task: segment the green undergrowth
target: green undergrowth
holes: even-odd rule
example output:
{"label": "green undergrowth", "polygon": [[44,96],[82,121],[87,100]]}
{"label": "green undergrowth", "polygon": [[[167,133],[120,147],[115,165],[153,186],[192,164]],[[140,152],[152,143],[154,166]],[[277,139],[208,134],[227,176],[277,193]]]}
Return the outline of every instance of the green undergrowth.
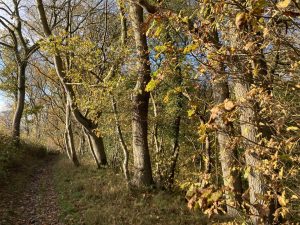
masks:
{"label": "green undergrowth", "polygon": [[9,184],[12,188],[11,184],[15,184],[20,183],[22,186],[22,180],[26,180],[27,175],[31,174],[33,168],[43,161],[48,154],[46,148],[38,144],[31,143],[27,141],[21,141],[18,147],[14,142],[9,136],[0,133],[0,188]]}
{"label": "green undergrowth", "polygon": [[199,212],[192,212],[187,209],[183,193],[169,193],[155,190],[135,192],[127,190],[125,182],[121,174],[116,174],[112,169],[103,169],[97,170],[91,161],[85,159],[79,168],[75,168],[67,159],[61,157],[54,169],[56,188],[59,195],[59,202],[61,214],[60,217],[61,221],[68,225],[74,224],[79,225],[110,225],[146,225],[161,224],[166,225],[195,224],[207,224],[206,218],[200,216]]}

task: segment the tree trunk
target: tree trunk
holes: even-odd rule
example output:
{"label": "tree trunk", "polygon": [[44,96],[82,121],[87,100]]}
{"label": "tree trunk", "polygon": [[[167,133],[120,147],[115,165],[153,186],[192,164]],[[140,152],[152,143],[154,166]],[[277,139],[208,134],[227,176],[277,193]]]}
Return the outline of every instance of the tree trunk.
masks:
{"label": "tree trunk", "polygon": [[64,137],[65,149],[68,157],[72,162],[72,157],[70,148],[69,144],[68,135],[67,131],[65,129]]}
{"label": "tree trunk", "polygon": [[[248,60],[250,59],[252,70],[250,73],[247,66],[248,62],[241,58],[236,63],[240,70],[239,77],[234,77],[234,90],[237,101],[240,102],[240,121],[241,135],[242,135],[245,147],[245,160],[248,171],[249,169],[248,181],[251,207],[250,210],[252,223],[257,224],[266,223],[267,218],[269,215],[262,214],[263,209],[268,206],[266,202],[263,201],[261,197],[265,195],[265,183],[263,175],[260,169],[262,161],[258,153],[258,148],[259,139],[258,137],[259,129],[258,125],[261,119],[259,113],[259,107],[256,99],[249,99],[249,92],[251,89],[251,85],[255,84],[256,86],[265,88],[270,94],[272,89],[271,84],[272,77],[269,76],[268,69],[262,46],[264,37],[260,31],[254,36],[255,44],[253,49],[251,48],[247,50]],[[239,46],[243,45],[249,41],[254,41],[254,40],[250,38],[244,33],[254,32],[252,24],[247,21],[247,26],[236,27],[241,31],[236,30],[239,34],[235,37],[240,39],[235,42]],[[266,137],[269,131],[262,131],[263,137]],[[242,3],[246,3],[246,1],[242,1]]]}
{"label": "tree trunk", "polygon": [[114,96],[112,96],[112,106],[114,114],[116,127],[116,132],[118,136],[120,144],[122,148],[123,152],[123,158],[124,156],[123,163],[123,170],[124,176],[128,184],[129,180],[129,171],[128,167],[129,161],[129,152],[126,145],[122,132],[121,127],[119,121],[117,109],[117,104],[115,100]]}
{"label": "tree trunk", "polygon": [[265,194],[263,177],[259,171],[258,172],[261,162],[261,161],[255,151],[255,146],[258,141],[257,139],[258,129],[256,126],[257,122],[255,106],[255,102],[244,101],[247,99],[250,88],[250,82],[246,80],[237,80],[234,89],[237,100],[243,101],[243,105],[241,106],[240,115],[240,120],[241,134],[244,139],[244,143],[246,147],[245,155],[246,165],[250,172],[248,176],[249,191],[250,195],[251,213],[254,215],[251,217],[254,224],[260,224],[260,214],[258,209],[262,209],[263,205],[263,201],[257,198],[257,196],[262,196]]}
{"label": "tree trunk", "polygon": [[36,119],[35,124],[35,130],[36,134],[35,135],[37,140],[40,140],[41,135],[40,132],[40,119],[38,115],[38,113],[33,114],[35,115],[35,121]]}
{"label": "tree trunk", "polygon": [[136,47],[137,61],[137,70],[138,76],[136,84],[133,95],[133,117],[132,124],[133,146],[134,168],[135,168],[133,180],[133,184],[137,186],[149,186],[153,184],[152,170],[150,157],[148,145],[148,115],[149,93],[145,91],[146,86],[151,79],[150,74],[150,70],[149,55],[146,37],[142,30],[143,22],[143,10],[141,6],[137,4],[132,2],[130,5],[130,13],[135,40]]}
{"label": "tree trunk", "polygon": [[[127,38],[127,22],[125,14],[126,14],[125,11],[124,4],[125,6],[124,0],[117,0],[118,8],[119,8],[119,12],[121,27],[121,44],[124,45],[126,44]],[[124,47],[123,45],[122,47]]]}
{"label": "tree trunk", "polygon": [[[172,139],[173,144],[172,149],[172,154],[171,163],[167,180],[167,184],[170,188],[174,183],[174,180],[176,167],[178,159],[179,153],[179,139],[180,125],[181,119],[180,112],[179,111],[175,119],[172,130],[173,130]],[[178,109],[181,110],[181,108]]]}
{"label": "tree trunk", "polygon": [[98,137],[94,132],[90,132],[89,130],[85,129],[85,130],[88,140],[91,152],[95,160],[97,167],[100,168],[103,166],[107,165],[107,160],[104,148],[103,138],[102,137]]}
{"label": "tree trunk", "polygon": [[[205,134],[205,139],[203,145],[204,143],[204,158],[205,156],[204,163],[204,173],[208,174],[212,172],[212,158],[210,142],[209,135],[207,131]],[[201,115],[200,117],[200,121],[201,125],[205,125],[205,121],[203,117]],[[207,185],[205,184],[203,183],[203,185]]]}
{"label": "tree trunk", "polygon": [[25,74],[26,72],[27,62],[23,62],[18,65],[18,78],[17,97],[16,108],[13,119],[12,130],[12,135],[15,140],[17,144],[19,144],[20,138],[20,129],[21,121],[24,109],[25,99],[25,84],[26,78]]}
{"label": "tree trunk", "polygon": [[77,168],[80,164],[78,160],[77,155],[75,149],[73,133],[72,128],[72,124],[70,116],[70,108],[69,101],[67,98],[66,109],[66,113],[65,111],[66,117],[66,122],[65,120],[66,125],[65,129],[65,139],[67,152],[69,157]]}
{"label": "tree trunk", "polygon": [[85,141],[86,143],[84,128],[83,128],[81,133],[79,146],[78,148],[78,152],[82,155],[84,154],[85,150]]}
{"label": "tree trunk", "polygon": [[[174,182],[175,172],[179,154],[179,147],[180,149],[179,142],[180,128],[181,120],[181,116],[183,104],[183,95],[180,91],[180,93],[178,93],[175,100],[174,105],[176,107],[175,111],[174,120],[172,127],[172,154],[171,163],[167,180],[167,184],[169,187],[173,186]],[[182,85],[182,77],[181,68],[179,64],[178,57],[177,55],[176,57],[175,64],[174,85],[177,86],[181,87]]]}
{"label": "tree trunk", "polygon": [[[237,151],[236,147],[230,147],[231,138],[233,137],[233,128],[232,124],[225,124],[221,117],[217,117],[215,122],[218,128],[217,135],[218,142],[219,148],[219,154],[222,171],[223,182],[226,189],[228,188],[230,190],[226,192],[226,196],[227,214],[231,216],[236,216],[239,212],[235,209],[239,206],[237,204],[241,203],[242,188],[242,184],[241,177],[238,171],[233,169],[237,164]],[[227,76],[221,74],[214,76],[212,85],[213,91],[213,95],[215,104],[219,104],[223,103],[227,99],[229,99],[229,90],[227,80]],[[225,70],[221,69],[221,73]]]}
{"label": "tree trunk", "polygon": [[98,169],[102,167],[101,166],[99,160],[99,158],[98,160],[94,151],[92,143],[91,138],[88,134],[86,130],[85,131],[85,132],[89,146],[90,151],[94,159]]}
{"label": "tree trunk", "polygon": [[[225,124],[221,112],[218,117],[214,120],[218,128],[217,133],[217,137],[219,148],[219,158],[221,165],[223,182],[226,189],[230,189],[225,192],[227,210],[227,214],[234,217],[238,215],[237,207],[242,200],[241,198],[242,192],[242,182],[240,174],[237,170],[232,170],[238,163],[237,155],[237,151],[236,147],[230,146],[232,136],[234,136],[233,125],[230,123]],[[221,59],[217,59],[216,61],[212,62],[212,84],[213,98],[216,105],[224,103],[225,100],[230,98],[227,76],[224,65],[221,63]],[[216,29],[214,29],[211,34],[210,39],[213,44],[212,49],[209,51],[214,52],[222,47],[219,39],[219,35]]]}
{"label": "tree trunk", "polygon": [[158,120],[157,106],[155,100],[155,99],[152,93],[150,93],[151,100],[153,107],[153,115],[155,119],[153,126],[153,143],[155,147],[156,155],[155,153],[156,161],[156,176],[157,174],[156,185],[161,188],[163,180],[163,175],[161,167],[161,160],[160,158],[162,154],[163,146],[163,140],[162,136],[160,140],[159,141],[158,132],[158,127],[159,129],[157,118]]}

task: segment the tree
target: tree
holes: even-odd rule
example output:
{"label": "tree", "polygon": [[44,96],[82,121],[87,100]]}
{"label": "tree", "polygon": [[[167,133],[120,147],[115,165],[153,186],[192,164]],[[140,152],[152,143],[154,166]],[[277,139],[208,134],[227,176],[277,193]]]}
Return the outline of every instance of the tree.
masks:
{"label": "tree", "polygon": [[[101,137],[97,137],[93,130],[96,128],[96,124],[93,123],[93,121],[87,118],[82,114],[80,110],[76,104],[76,99],[75,92],[73,88],[70,84],[72,83],[69,77],[66,76],[63,60],[59,53],[57,49],[54,49],[55,52],[53,58],[57,74],[63,86],[71,107],[72,112],[77,122],[81,124],[85,129],[91,141],[92,145],[92,149],[97,159],[97,163],[98,167],[101,165],[106,165],[107,163],[106,155],[104,149],[103,141]],[[44,7],[42,0],[37,0],[37,6],[45,36],[51,39],[52,32],[49,26],[46,15]]]}
{"label": "tree", "polygon": [[[11,10],[10,6],[3,1],[0,2],[0,12],[4,13],[0,18],[0,23],[6,31],[6,34],[1,38],[0,45],[1,45],[9,49],[13,52],[17,65],[17,89],[16,108],[15,110],[12,128],[12,135],[15,140],[19,143],[20,133],[20,127],[22,116],[24,109],[25,96],[26,70],[28,63],[29,58],[31,57],[34,52],[38,49],[38,45],[35,43],[30,43],[30,41],[26,39],[23,28],[22,19],[20,15],[20,7],[21,9],[20,1],[12,0],[13,6]],[[10,22],[6,17],[14,18],[14,22]]]}
{"label": "tree", "polygon": [[135,88],[133,94],[133,113],[132,126],[133,148],[133,154],[135,171],[134,172],[133,182],[138,186],[149,186],[153,184],[152,171],[149,151],[148,142],[148,107],[150,95],[145,89],[151,78],[150,75],[150,70],[148,46],[147,43],[146,36],[142,29],[143,20],[143,8],[136,3],[130,3],[130,14],[135,41],[137,58],[137,80]]}

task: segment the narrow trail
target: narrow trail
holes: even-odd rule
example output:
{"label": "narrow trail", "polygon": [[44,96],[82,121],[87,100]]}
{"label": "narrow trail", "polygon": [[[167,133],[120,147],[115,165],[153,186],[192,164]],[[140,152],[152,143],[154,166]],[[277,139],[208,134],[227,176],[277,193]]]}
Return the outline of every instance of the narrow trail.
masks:
{"label": "narrow trail", "polygon": [[0,191],[0,225],[64,225],[59,222],[58,196],[54,189],[54,185],[52,169],[56,161],[56,156],[49,156],[42,165],[36,168],[27,180],[27,182],[22,190],[14,191]]}

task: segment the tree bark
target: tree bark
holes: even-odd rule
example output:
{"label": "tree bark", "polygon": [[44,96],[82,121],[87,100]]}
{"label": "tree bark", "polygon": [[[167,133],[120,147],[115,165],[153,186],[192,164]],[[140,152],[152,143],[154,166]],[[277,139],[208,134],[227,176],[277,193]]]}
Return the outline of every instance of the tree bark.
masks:
{"label": "tree bark", "polygon": [[16,140],[17,144],[19,144],[20,138],[20,131],[21,121],[24,109],[25,99],[25,84],[26,78],[25,74],[26,72],[27,62],[20,62],[18,66],[18,77],[17,96],[16,109],[14,114],[12,128],[12,135],[15,140]]}
{"label": "tree bark", "polygon": [[[209,136],[207,131],[205,135],[204,146],[204,158],[205,156],[204,163],[204,173],[208,174],[212,172],[212,156],[210,142]],[[205,120],[201,115],[200,117],[200,121],[201,125],[205,125]]]}
{"label": "tree bark", "polygon": [[84,128],[83,128],[81,133],[79,146],[78,147],[78,151],[82,156],[85,152],[85,145],[86,141],[85,136]]}
{"label": "tree bark", "polygon": [[119,12],[121,27],[121,38],[120,38],[122,46],[123,45],[125,45],[127,40],[127,20],[125,15],[125,11],[124,4],[125,6],[124,0],[117,0],[118,8],[119,8]]}
{"label": "tree bark", "polygon": [[[231,139],[234,135],[233,132],[233,128],[232,124],[225,124],[222,118],[220,116],[216,118],[215,122],[218,128],[217,135],[218,142],[219,148],[219,155],[222,171],[222,176],[224,185],[227,190],[225,194],[226,196],[227,214],[231,216],[235,216],[238,214],[237,207],[242,201],[241,197],[242,193],[242,184],[241,177],[238,171],[233,169],[237,164],[237,150],[235,146],[230,146]],[[227,79],[227,76],[219,74],[215,76],[214,75],[212,87],[213,91],[213,96],[215,104],[219,104],[223,103],[227,99],[229,99],[229,91]],[[221,74],[222,72],[225,70],[221,70]]]}
{"label": "tree bark", "polygon": [[[233,167],[237,166],[238,162],[237,155],[237,151],[236,147],[229,146],[234,135],[233,125],[230,123],[225,123],[222,117],[222,113],[225,111],[221,109],[221,113],[215,118],[215,122],[218,128],[217,133],[217,137],[219,148],[219,158],[221,165],[223,182],[226,189],[230,189],[225,192],[226,203],[227,207],[227,214],[234,217],[238,215],[238,211],[237,209],[242,200],[242,183],[241,176],[237,170],[233,170]],[[228,84],[226,71],[224,66],[220,59],[215,60],[217,61],[212,62],[212,89],[214,102],[216,105],[224,103],[225,100],[230,98],[230,94]],[[212,52],[219,50],[221,46],[218,33],[216,29],[213,29],[211,33],[210,40],[213,44],[212,49],[208,50]]]}
{"label": "tree bark", "polygon": [[[176,108],[175,110],[174,121],[172,127],[172,153],[171,164],[169,169],[169,173],[167,179],[167,184],[169,187],[173,186],[174,182],[175,172],[178,159],[179,155],[179,148],[180,148],[179,144],[180,128],[181,120],[181,116],[183,104],[183,95],[181,92],[177,94],[174,104]],[[177,86],[182,86],[182,77],[181,68],[179,64],[178,56],[176,56],[175,64],[174,85]]]}
{"label": "tree bark", "polygon": [[102,137],[99,137],[92,132],[91,132],[86,129],[84,129],[85,133],[87,137],[90,149],[90,150],[98,168],[101,168],[101,166],[107,165],[107,159],[106,157],[104,145]]}
{"label": "tree bark", "polygon": [[115,99],[113,95],[112,97],[112,106],[114,114],[115,120],[116,130],[117,136],[118,134],[119,141],[123,151],[123,158],[124,156],[123,162],[123,166],[122,164],[124,176],[128,184],[130,179],[129,174],[128,163],[129,165],[129,152],[123,136],[123,135],[119,121],[117,109],[117,104]]}
{"label": "tree bark", "polygon": [[103,139],[102,137],[98,137],[94,132],[89,132],[88,130],[89,137],[90,137],[93,148],[94,153],[100,165],[107,165],[107,160],[105,152],[104,144]]}
{"label": "tree bark", "polygon": [[[260,31],[254,36],[254,40],[245,34],[250,32],[254,32],[252,25],[248,20],[246,25],[237,28],[238,35],[235,37],[240,39],[232,43],[243,45],[249,41],[255,41],[255,45],[251,48],[247,50],[248,61],[245,61],[245,58],[240,58],[238,62],[235,62],[240,70],[239,77],[234,77],[234,90],[237,101],[240,103],[240,114],[239,119],[241,131],[245,148],[245,159],[247,170],[250,171],[247,178],[249,187],[250,201],[251,208],[250,209],[252,223],[255,224],[267,223],[267,219],[269,215],[261,214],[264,208],[268,207],[268,203],[258,197],[264,196],[266,194],[264,177],[260,169],[262,161],[258,153],[259,146],[258,145],[259,141],[258,134],[260,132],[259,125],[260,119],[258,101],[255,99],[249,99],[249,93],[251,90],[251,85],[255,84],[257,86],[262,87],[270,93],[272,88],[271,83],[272,78],[268,75],[268,68],[262,47],[263,39],[263,35]],[[250,62],[251,64],[252,70],[250,73],[246,65]],[[269,131],[262,131],[263,137],[266,137]],[[246,0],[241,2],[245,4]]]}
{"label": "tree bark", "polygon": [[172,149],[172,154],[171,163],[167,180],[168,186],[171,187],[174,183],[175,172],[179,154],[179,136],[180,128],[181,116],[179,115],[177,115],[174,122],[173,127],[173,136],[172,140],[173,144]]}
{"label": "tree bark", "polygon": [[65,114],[66,118],[65,125],[66,125],[65,130],[65,139],[67,152],[69,157],[72,161],[73,163],[76,167],[80,166],[80,164],[78,160],[76,150],[75,151],[74,139],[73,135],[72,124],[70,116],[70,106],[69,101],[67,98],[66,106],[66,110]]}
{"label": "tree bark", "polygon": [[157,106],[155,100],[155,99],[152,93],[150,93],[151,102],[153,107],[153,112],[154,120],[155,120],[153,124],[153,143],[155,147],[155,153],[156,163],[155,165],[157,178],[156,179],[156,186],[160,188],[163,184],[163,175],[161,167],[161,159],[163,148],[163,137],[159,138],[161,139],[159,141],[158,128],[159,130],[158,119]]}
{"label": "tree bark", "polygon": [[90,151],[94,159],[98,169],[102,167],[101,166],[100,162],[95,153],[94,150],[90,135],[88,134],[86,130],[84,130],[88,141]]}
{"label": "tree bark", "polygon": [[133,95],[133,117],[132,124],[133,146],[134,168],[133,184],[137,186],[149,186],[153,184],[152,170],[148,144],[148,115],[149,93],[145,91],[146,86],[151,79],[150,74],[149,55],[146,37],[142,30],[143,20],[143,10],[141,6],[137,4],[132,2],[130,5],[130,13],[134,35],[136,47],[137,59],[137,70],[138,76],[136,84]]}
{"label": "tree bark", "polygon": [[[260,214],[258,209],[263,207],[263,201],[258,199],[256,195],[261,195],[261,196],[265,194],[264,183],[263,178],[261,174],[258,170],[260,166],[261,161],[255,151],[255,146],[258,141],[257,139],[258,129],[256,126],[257,121],[255,108],[255,104],[248,101],[241,107],[240,114],[240,120],[241,134],[244,139],[244,143],[246,147],[245,155],[246,165],[250,172],[248,176],[248,180],[250,197],[250,202],[252,206],[252,212],[254,216],[252,216],[252,222],[255,224],[259,224]],[[245,100],[250,90],[250,83],[246,81],[240,81],[240,80],[235,83],[234,89],[237,100]]]}

